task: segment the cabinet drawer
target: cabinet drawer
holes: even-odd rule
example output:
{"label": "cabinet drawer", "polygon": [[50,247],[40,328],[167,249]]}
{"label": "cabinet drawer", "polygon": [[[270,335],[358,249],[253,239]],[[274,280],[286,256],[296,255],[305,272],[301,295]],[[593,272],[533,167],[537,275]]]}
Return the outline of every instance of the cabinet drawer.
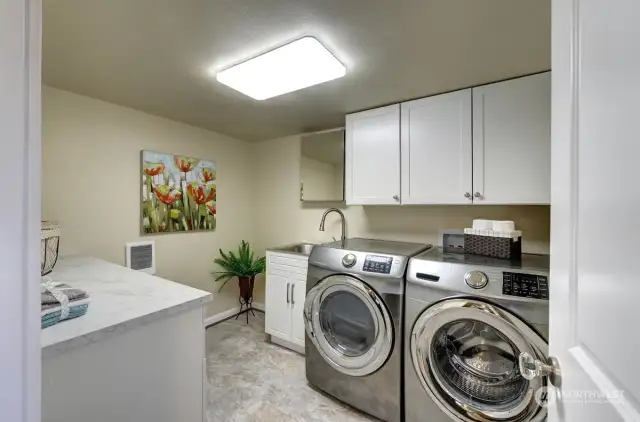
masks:
{"label": "cabinet drawer", "polygon": [[307,272],[307,268],[293,267],[281,265],[271,264],[267,266],[267,274],[272,274],[276,275],[285,276],[293,280],[302,280],[306,281]]}
{"label": "cabinet drawer", "polygon": [[268,254],[268,262],[271,264],[278,264],[287,266],[307,268],[308,264],[308,258],[300,258],[287,255]]}

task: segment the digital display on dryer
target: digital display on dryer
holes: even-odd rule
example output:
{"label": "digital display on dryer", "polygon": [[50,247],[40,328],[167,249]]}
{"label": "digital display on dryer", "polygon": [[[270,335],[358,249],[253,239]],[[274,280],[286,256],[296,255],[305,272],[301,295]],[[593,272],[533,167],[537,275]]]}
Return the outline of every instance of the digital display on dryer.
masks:
{"label": "digital display on dryer", "polygon": [[365,261],[363,266],[363,270],[367,272],[379,273],[386,274],[390,274],[393,258],[386,256],[370,255],[366,255]]}
{"label": "digital display on dryer", "polygon": [[510,272],[503,272],[503,286],[502,293],[506,295],[539,299],[545,300],[549,300],[548,277],[531,274],[516,273]]}

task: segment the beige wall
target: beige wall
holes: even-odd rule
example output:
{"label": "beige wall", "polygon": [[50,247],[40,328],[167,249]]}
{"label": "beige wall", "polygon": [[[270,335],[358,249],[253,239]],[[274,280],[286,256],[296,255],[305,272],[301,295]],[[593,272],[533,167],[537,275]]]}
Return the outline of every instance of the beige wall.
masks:
{"label": "beige wall", "polygon": [[253,236],[252,214],[250,144],[208,131],[111,104],[44,86],[43,93],[43,218],[59,221],[62,225],[61,252],[86,254],[124,265],[124,243],[139,240],[140,186],[140,151],[144,149],[181,154],[216,161],[218,177],[218,223],[215,232],[153,236],[144,237],[156,240],[157,254],[157,275],[215,293],[209,311],[210,315],[236,306],[237,288],[231,283],[218,295],[211,274],[218,248],[228,249],[235,248],[241,239],[251,240]]}
{"label": "beige wall", "polygon": [[[329,216],[324,234],[318,230],[321,215],[327,207],[339,206],[346,215],[348,237],[356,236],[433,243],[438,243],[440,229],[468,227],[474,218],[511,219],[524,233],[523,247],[526,252],[549,253],[549,207],[539,206],[358,206],[346,207],[340,203],[301,203],[299,199],[300,165],[300,135],[253,144],[111,104],[45,86],[43,93],[43,218],[60,221],[63,229],[61,253],[83,253],[124,265],[124,242],[139,240],[140,150],[147,149],[214,160],[218,169],[218,224],[215,232],[144,237],[156,239],[158,276],[214,292],[214,302],[210,306],[209,315],[236,307],[237,287],[231,283],[218,295],[211,274],[218,248],[233,249],[243,239],[250,240],[261,254],[268,247],[303,241],[318,243],[340,237],[340,226],[336,215]],[[261,278],[256,289],[255,302],[264,302],[264,286]]]}
{"label": "beige wall", "polygon": [[347,221],[347,234],[350,238],[355,236],[420,242],[439,243],[439,233],[441,229],[470,227],[474,218],[514,220],[518,229],[523,231],[523,248],[525,252],[549,253],[550,218],[548,206],[369,206],[345,206],[339,203],[305,204],[299,201],[298,189],[300,154],[300,136],[293,136],[257,143],[253,150],[256,175],[254,188],[256,200],[261,205],[253,210],[258,244],[261,249],[301,241],[319,243],[341,237],[339,219],[336,214],[328,216],[325,233],[318,231],[321,216],[326,208],[337,206],[344,211]]}

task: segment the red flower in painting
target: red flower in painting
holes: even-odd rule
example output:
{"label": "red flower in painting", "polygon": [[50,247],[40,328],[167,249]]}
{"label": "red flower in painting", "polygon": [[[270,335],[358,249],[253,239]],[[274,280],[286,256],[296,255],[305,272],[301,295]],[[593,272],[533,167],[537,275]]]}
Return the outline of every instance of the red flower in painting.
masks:
{"label": "red flower in painting", "polygon": [[158,199],[162,202],[167,205],[173,205],[177,200],[181,198],[182,194],[177,190],[169,186],[165,185],[158,185],[153,188],[155,194]]}
{"label": "red flower in painting", "polygon": [[165,166],[163,163],[157,163],[145,162],[143,166],[143,171],[146,175],[151,176],[155,176],[160,174],[164,172]]}
{"label": "red flower in painting", "polygon": [[205,182],[207,182],[214,181],[216,177],[215,174],[211,168],[203,168],[202,173],[203,178]]}
{"label": "red flower in painting", "polygon": [[216,203],[212,201],[208,202],[207,201],[206,206],[207,208],[211,214],[216,215]]}
{"label": "red flower in painting", "polygon": [[199,160],[194,158],[179,156],[174,156],[174,160],[176,167],[180,169],[182,172],[186,173],[191,171],[198,164]]}
{"label": "red flower in painting", "polygon": [[216,186],[209,183],[204,183],[195,181],[197,182],[190,182],[187,186],[187,191],[189,195],[193,198],[198,205],[204,204],[215,199],[216,195]]}

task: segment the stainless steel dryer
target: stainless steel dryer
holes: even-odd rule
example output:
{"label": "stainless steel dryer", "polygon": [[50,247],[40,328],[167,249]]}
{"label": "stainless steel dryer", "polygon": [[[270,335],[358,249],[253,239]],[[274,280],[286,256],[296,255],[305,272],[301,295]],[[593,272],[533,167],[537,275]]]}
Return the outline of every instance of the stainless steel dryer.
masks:
{"label": "stainless steel dryer", "polygon": [[341,241],[314,247],[309,259],[304,315],[306,327],[306,376],[311,385],[362,411],[385,421],[401,422],[402,354],[402,320],[404,297],[404,279],[407,266],[410,257],[426,249],[431,245],[363,239],[347,239],[343,245]]}
{"label": "stainless steel dryer", "polygon": [[411,259],[407,273],[405,323],[404,399],[406,422],[495,421],[524,422],[545,420],[547,412],[536,400],[536,392],[546,385],[546,380],[541,378],[525,379],[520,371],[519,356],[524,352],[541,361],[547,361],[549,256],[524,254],[518,263],[497,259],[446,253],[440,248],[434,248]]}

